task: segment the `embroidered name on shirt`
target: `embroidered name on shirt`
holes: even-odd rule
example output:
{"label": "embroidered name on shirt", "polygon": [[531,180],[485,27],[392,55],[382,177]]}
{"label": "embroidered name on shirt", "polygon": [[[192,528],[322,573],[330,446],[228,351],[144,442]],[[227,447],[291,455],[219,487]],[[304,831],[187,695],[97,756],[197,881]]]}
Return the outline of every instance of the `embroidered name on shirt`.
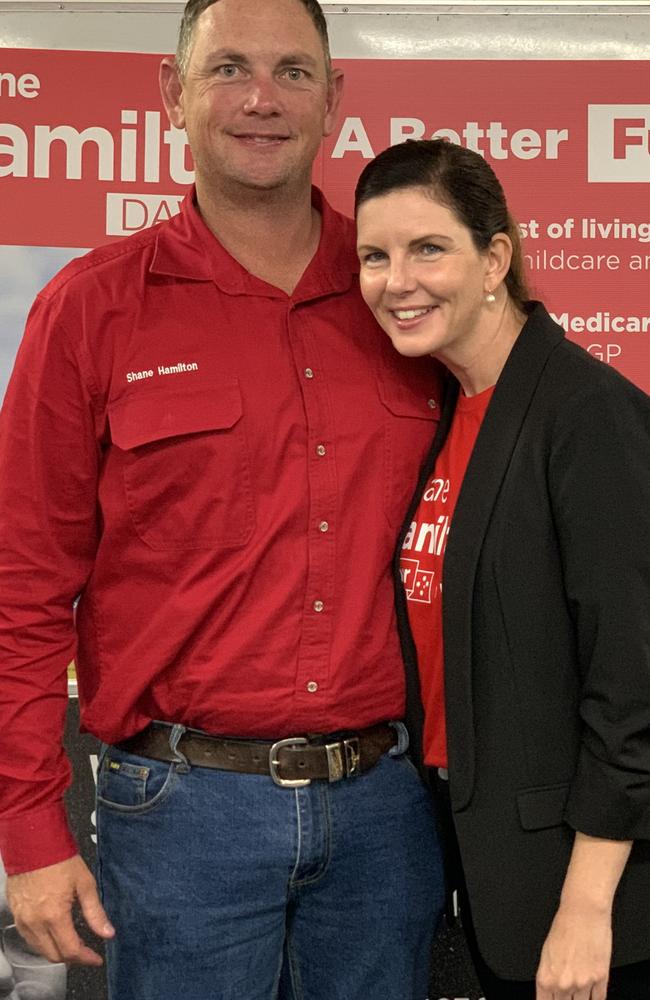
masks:
{"label": "embroidered name on shirt", "polygon": [[[199,370],[199,365],[195,362],[184,363],[179,361],[177,364],[169,366],[158,365],[156,374],[160,376],[172,375],[184,372],[193,372]],[[148,369],[139,371],[131,371],[126,374],[126,379],[129,383],[154,377],[154,370]]]}
{"label": "embroidered name on shirt", "polygon": [[178,364],[171,366],[158,366],[157,370],[159,375],[167,375],[190,371],[197,371],[199,367],[196,362],[185,363],[179,362]]}

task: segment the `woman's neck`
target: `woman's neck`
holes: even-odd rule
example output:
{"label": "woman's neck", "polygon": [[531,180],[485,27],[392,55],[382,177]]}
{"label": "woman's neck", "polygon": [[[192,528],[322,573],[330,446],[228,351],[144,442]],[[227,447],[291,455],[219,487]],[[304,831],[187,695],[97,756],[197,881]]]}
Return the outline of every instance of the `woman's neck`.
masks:
{"label": "woman's neck", "polygon": [[467,345],[452,356],[436,355],[459,381],[465,396],[473,396],[496,384],[514,345],[526,321],[526,317],[504,293],[504,303],[499,313],[493,317],[494,321],[486,324]]}

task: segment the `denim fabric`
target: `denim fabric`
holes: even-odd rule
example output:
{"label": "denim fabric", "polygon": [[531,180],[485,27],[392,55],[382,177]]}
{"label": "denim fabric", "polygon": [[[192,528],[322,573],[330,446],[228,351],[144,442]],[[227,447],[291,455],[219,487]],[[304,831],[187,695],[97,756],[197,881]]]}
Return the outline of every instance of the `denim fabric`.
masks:
{"label": "denim fabric", "polygon": [[118,934],[107,950],[110,1000],[399,1000],[425,1000],[432,938],[443,903],[443,883],[439,847],[430,798],[407,757],[385,755],[369,773],[333,784],[319,781],[298,789],[279,788],[267,777],[163,764],[109,747],[103,753],[98,770],[98,876],[104,903]]}

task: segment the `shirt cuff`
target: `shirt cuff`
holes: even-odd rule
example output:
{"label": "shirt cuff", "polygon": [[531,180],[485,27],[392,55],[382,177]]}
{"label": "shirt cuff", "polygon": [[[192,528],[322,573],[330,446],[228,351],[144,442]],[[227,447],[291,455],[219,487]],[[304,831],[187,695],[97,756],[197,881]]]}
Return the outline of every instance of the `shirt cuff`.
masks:
{"label": "shirt cuff", "polygon": [[10,817],[0,817],[0,854],[7,874],[12,875],[43,868],[68,859],[78,853],[78,848],[69,828],[65,808],[61,800],[48,807]]}

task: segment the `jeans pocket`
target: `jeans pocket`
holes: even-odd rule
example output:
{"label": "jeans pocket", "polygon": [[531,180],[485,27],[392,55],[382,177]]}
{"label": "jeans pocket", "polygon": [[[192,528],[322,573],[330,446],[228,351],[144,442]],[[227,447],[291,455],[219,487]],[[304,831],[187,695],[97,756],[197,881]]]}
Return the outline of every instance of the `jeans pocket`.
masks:
{"label": "jeans pocket", "polygon": [[97,804],[119,812],[137,813],[151,810],[164,801],[174,788],[177,778],[176,768],[174,764],[137,757],[113,747],[108,747],[100,764],[97,781]]}

